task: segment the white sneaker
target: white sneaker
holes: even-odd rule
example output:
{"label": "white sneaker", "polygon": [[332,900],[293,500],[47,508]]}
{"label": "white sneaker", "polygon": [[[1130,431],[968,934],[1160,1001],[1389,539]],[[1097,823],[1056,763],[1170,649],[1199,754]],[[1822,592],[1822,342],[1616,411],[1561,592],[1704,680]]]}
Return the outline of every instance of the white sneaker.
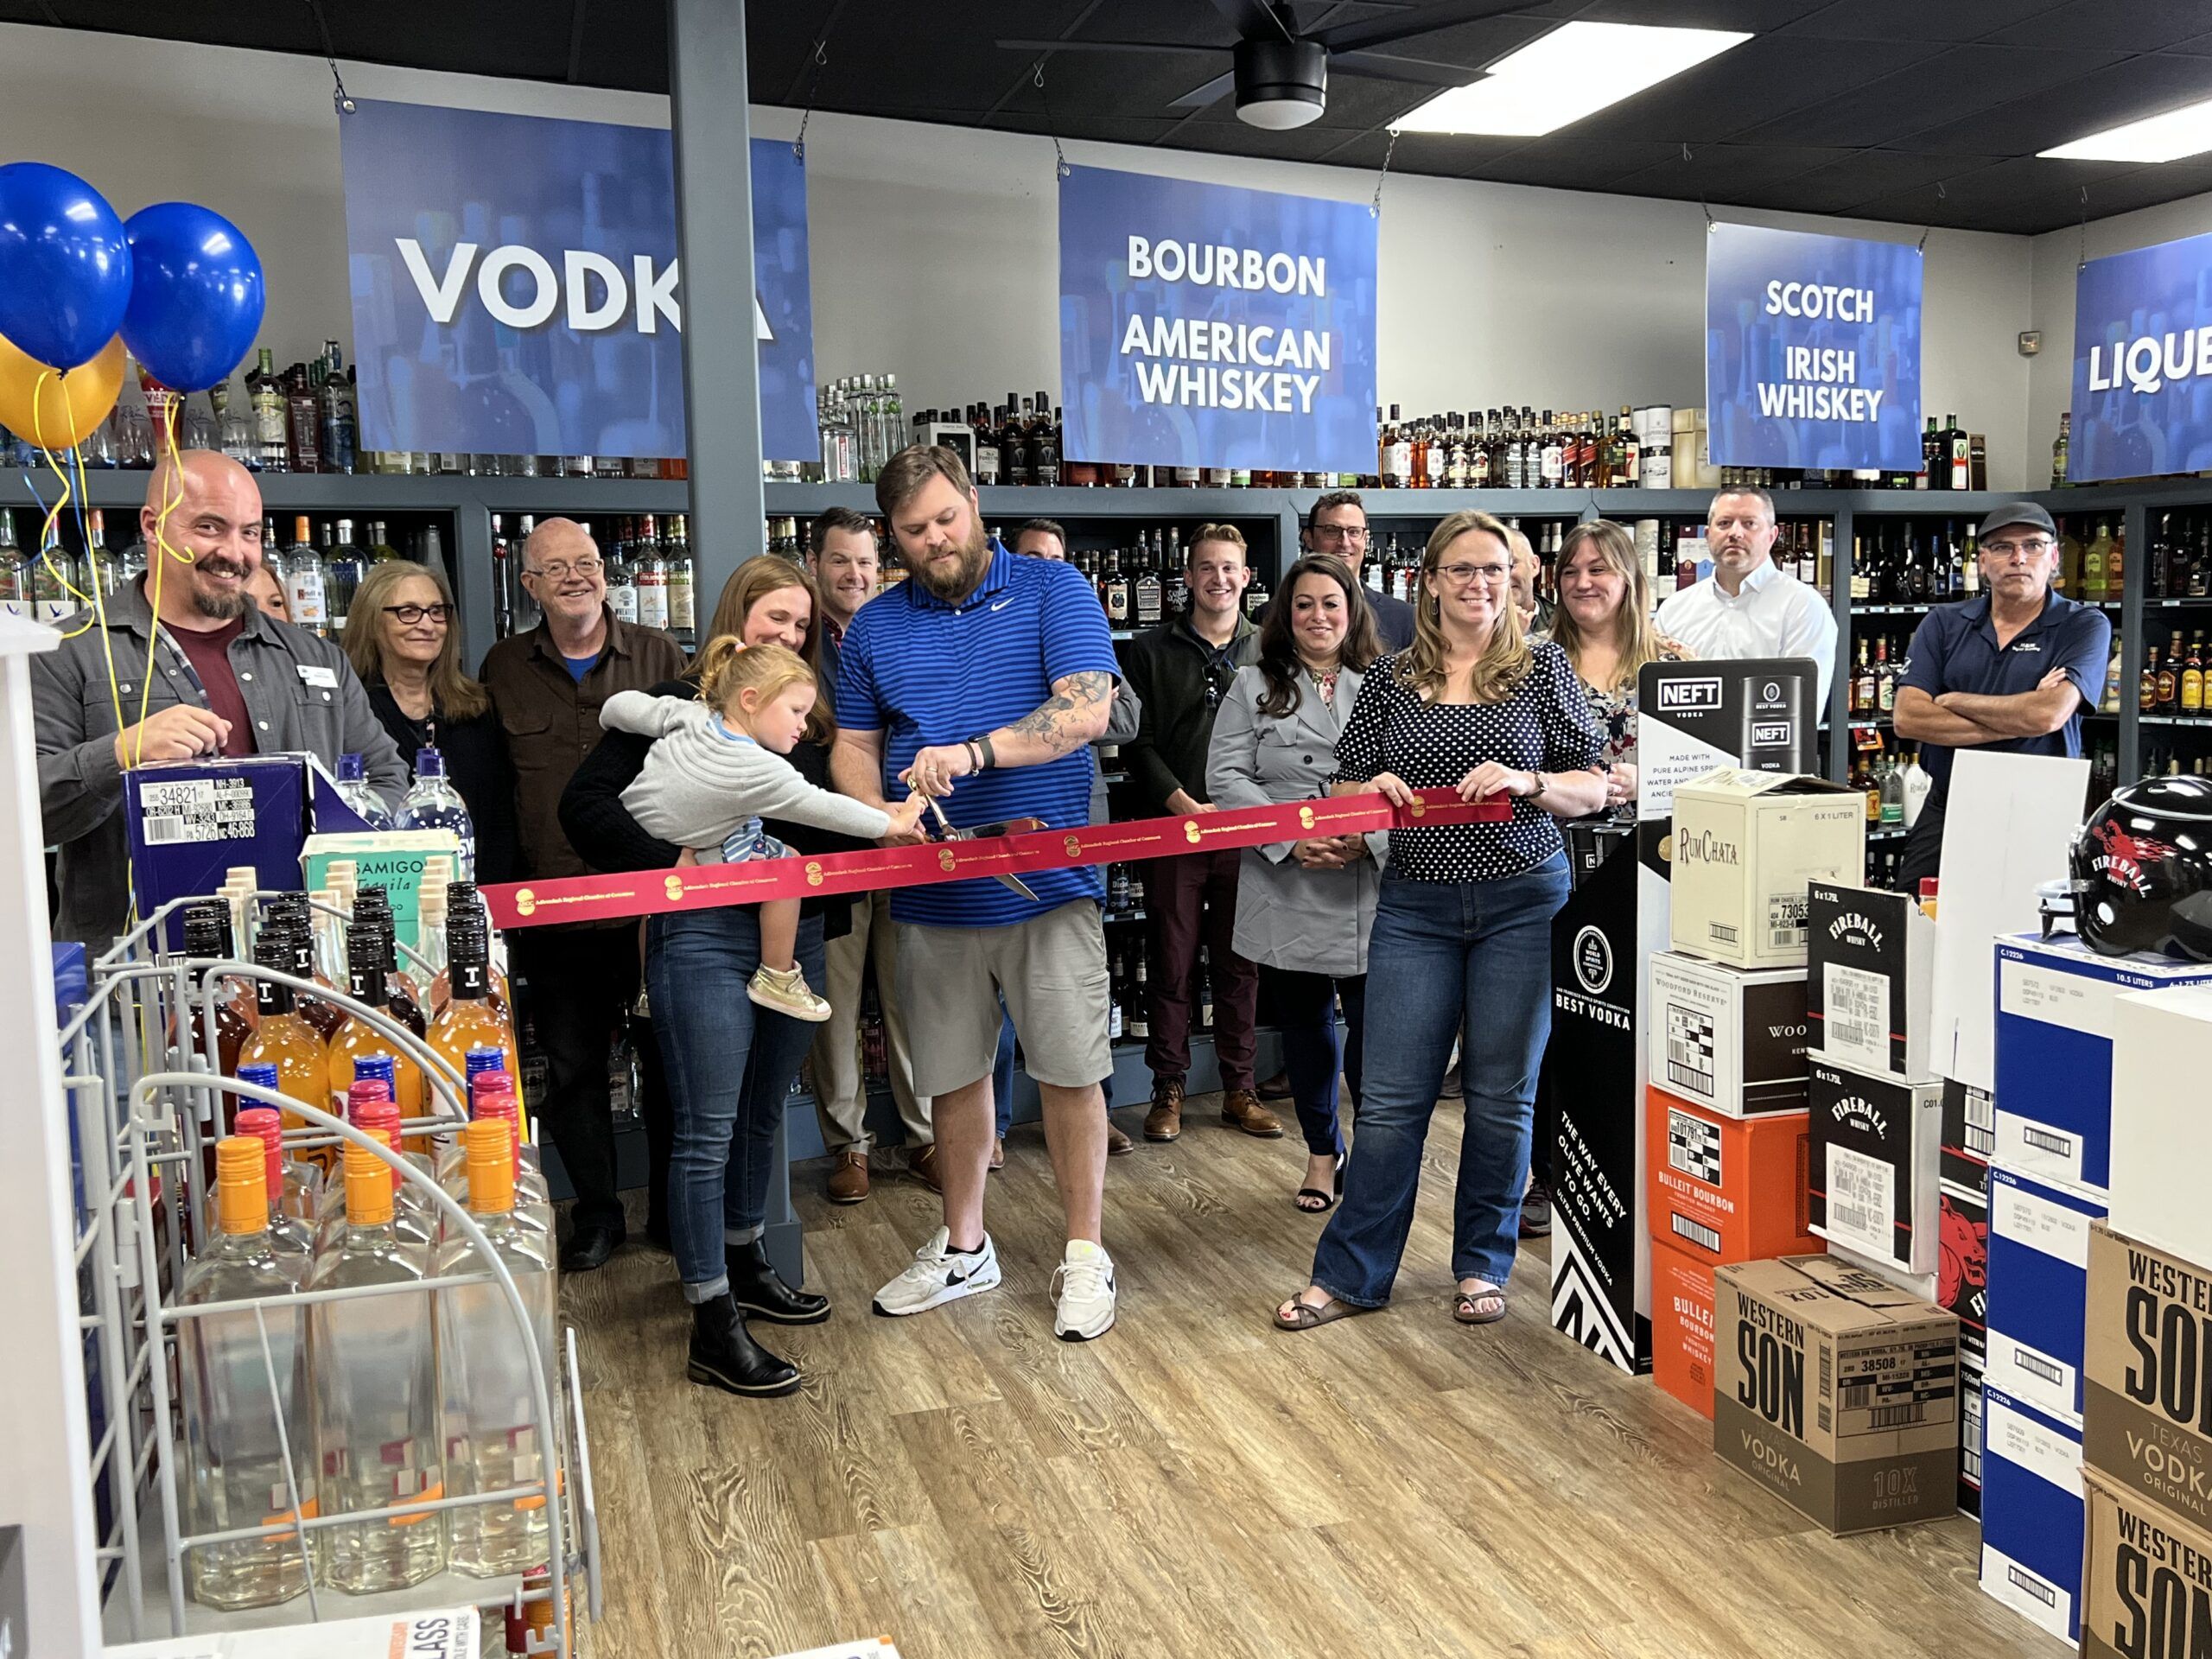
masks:
{"label": "white sneaker", "polygon": [[1082,1239],[1067,1243],[1062,1264],[1053,1274],[1058,1298],[1055,1319],[1055,1332],[1063,1341],[1081,1341],[1097,1338],[1111,1327],[1116,1319],[1116,1283],[1113,1261],[1101,1246]]}
{"label": "white sneaker", "polygon": [[913,1262],[878,1293],[873,1302],[874,1312],[883,1316],[902,1316],[918,1313],[999,1286],[1001,1274],[994,1244],[987,1233],[979,1254],[950,1253],[948,1230],[941,1226],[918,1251]]}

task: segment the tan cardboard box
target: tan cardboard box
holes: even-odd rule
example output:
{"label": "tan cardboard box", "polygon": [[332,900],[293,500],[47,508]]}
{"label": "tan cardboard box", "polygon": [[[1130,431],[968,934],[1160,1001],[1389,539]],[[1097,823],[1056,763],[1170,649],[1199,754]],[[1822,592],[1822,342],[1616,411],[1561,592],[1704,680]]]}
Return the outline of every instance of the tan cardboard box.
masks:
{"label": "tan cardboard box", "polygon": [[1956,1509],[1960,1427],[1958,1332],[1955,1316],[1830,1256],[1798,1256],[1719,1267],[1715,1272],[1715,1452],[1834,1534],[1865,1531],[1947,1516]]}
{"label": "tan cardboard box", "polygon": [[2080,1648],[2083,1659],[2189,1659],[2212,1652],[2212,1535],[2133,1494],[2115,1491],[2101,1474],[2085,1476],[2086,1535]]}
{"label": "tan cardboard box", "polygon": [[2146,1503],[2172,1511],[2200,1528],[2212,1532],[2212,1268],[2193,1264],[2125,1237],[2102,1221],[2089,1225],[2082,1404],[2085,1463],[2133,1503]]}
{"label": "tan cardboard box", "polygon": [[1865,793],[1821,778],[1722,767],[1675,790],[1671,849],[1671,944],[1678,950],[1749,969],[1804,966],[1808,959],[1808,881],[1862,880],[1865,868]]}

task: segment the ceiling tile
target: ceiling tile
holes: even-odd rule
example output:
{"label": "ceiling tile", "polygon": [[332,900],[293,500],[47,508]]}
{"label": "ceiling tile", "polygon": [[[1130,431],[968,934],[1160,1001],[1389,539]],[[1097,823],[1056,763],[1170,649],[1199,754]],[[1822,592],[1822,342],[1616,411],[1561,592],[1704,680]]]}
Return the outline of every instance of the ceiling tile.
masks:
{"label": "ceiling tile", "polygon": [[1861,217],[2036,233],[2073,221],[2078,216],[2079,188],[2087,184],[2094,205],[2101,182],[2139,170],[2127,164],[2047,162],[2017,157],[1946,181],[1945,199],[1934,204],[1925,188],[1903,192],[1861,204],[1854,212]]}
{"label": "ceiling tile", "polygon": [[2094,54],[1974,45],[1955,47],[1816,106],[1796,108],[1739,136],[1755,141],[1867,147],[1895,144],[1899,137],[1942,125],[1948,118],[2035,93],[2051,92],[2073,77],[2119,60],[2114,54]]}
{"label": "ceiling tile", "polygon": [[[1611,138],[1656,138],[1695,143],[1730,137],[1755,128],[1779,127],[1770,88],[1788,86],[1789,108],[1798,111],[1852,92],[1881,76],[1904,71],[1946,50],[1940,43],[1909,40],[1879,45],[1770,35],[1758,37],[1562,130]],[[1777,130],[1777,142],[1801,142]]]}
{"label": "ceiling tile", "polygon": [[1923,152],[2031,156],[2082,137],[2212,96],[2212,64],[2198,58],[2142,55],[2117,64],[2089,68],[2064,85],[2061,96],[2044,92],[2007,101],[1917,132],[1898,135],[1894,148]]}
{"label": "ceiling tile", "polygon": [[1764,189],[1847,159],[1853,152],[1837,149],[1777,145],[1761,146],[1716,144],[1694,147],[1688,162],[1676,155],[1652,168],[1617,177],[1609,187],[1630,194],[1657,194],[1680,199],[1740,200],[1744,192]]}
{"label": "ceiling tile", "polygon": [[1993,43],[2095,51],[2154,52],[2202,34],[2208,12],[2203,0],[2128,0],[2118,5],[2111,0],[2068,0],[2064,3],[1983,37]]}
{"label": "ceiling tile", "polygon": [[1833,0],[1832,3],[1786,27],[1784,32],[1820,35],[1831,38],[1885,41],[1919,39],[1961,42],[1984,39],[1993,30],[2018,24],[2051,9],[2059,0],[1973,0],[1973,3],[1947,3],[1937,0]]}
{"label": "ceiling tile", "polygon": [[1662,141],[1598,140],[1560,142],[1556,135],[1552,142],[1529,144],[1463,170],[1461,176],[1498,181],[1570,188],[1604,189],[1626,175],[1651,168],[1679,157],[1680,145]]}
{"label": "ceiling tile", "polygon": [[1847,158],[1789,180],[1784,205],[1796,211],[1851,215],[1864,203],[1916,192],[1923,193],[1930,213],[1940,211],[1936,185],[1943,181],[1948,194],[1948,181],[1993,164],[2004,157],[1990,156],[1927,156],[1885,149],[1870,149],[1849,153]]}

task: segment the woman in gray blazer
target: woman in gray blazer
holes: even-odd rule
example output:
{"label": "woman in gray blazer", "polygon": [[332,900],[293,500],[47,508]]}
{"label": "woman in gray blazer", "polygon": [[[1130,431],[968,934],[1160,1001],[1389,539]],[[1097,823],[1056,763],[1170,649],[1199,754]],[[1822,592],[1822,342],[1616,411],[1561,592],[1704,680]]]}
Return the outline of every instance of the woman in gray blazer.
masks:
{"label": "woman in gray blazer", "polygon": [[[1233,948],[1257,965],[1280,1022],[1294,1104],[1309,1149],[1309,1167],[1294,1203],[1315,1215],[1331,1209],[1340,1192],[1344,1147],[1337,1109],[1338,1048],[1333,1003],[1341,999],[1348,1029],[1341,1068],[1353,1107],[1357,1108],[1368,937],[1376,909],[1387,837],[1351,836],[1285,842],[1244,849],[1238,878]],[[1222,809],[1307,801],[1328,794],[1339,729],[1379,649],[1372,613],[1348,569],[1334,556],[1313,555],[1291,566],[1259,633],[1257,662],[1239,671],[1216,717],[1206,782],[1214,803]]]}

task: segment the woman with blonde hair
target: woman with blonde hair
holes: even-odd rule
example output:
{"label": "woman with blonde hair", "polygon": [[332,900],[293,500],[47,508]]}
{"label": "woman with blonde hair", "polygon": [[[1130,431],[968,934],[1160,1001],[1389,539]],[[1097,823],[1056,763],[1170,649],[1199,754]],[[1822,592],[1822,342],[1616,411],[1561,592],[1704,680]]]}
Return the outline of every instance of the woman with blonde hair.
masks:
{"label": "woman with blonde hair", "polygon": [[1608,806],[1617,810],[1632,808],[1637,793],[1637,703],[1638,675],[1648,663],[1689,657],[1687,648],[1657,632],[1649,584],[1627,528],[1603,519],[1578,524],[1566,536],[1558,563],[1558,602],[1549,638],[1565,652],[1582,686],[1605,742]]}
{"label": "woman with blonde hair", "polygon": [[372,564],[353,595],[341,645],[367,691],[372,709],[413,772],[423,750],[436,750],[448,776],[468,809],[476,839],[474,877],[481,884],[513,880],[518,859],[514,777],[500,727],[485,687],[460,667],[457,608],[443,570],[404,559]]}
{"label": "woman with blonde hair", "polygon": [[1514,602],[1506,526],[1489,514],[1464,511],[1444,518],[1423,551],[1413,645],[1368,671],[1338,744],[1333,793],[1376,792],[1408,806],[1418,788],[1451,786],[1462,799],[1504,803],[1502,820],[1393,830],[1369,945],[1366,1007],[1377,1012],[1364,1059],[1362,1101],[1342,1198],[1319,1242],[1310,1285],[1274,1311],[1279,1328],[1302,1331],[1387,1302],[1411,1225],[1426,1136],[1453,1043],[1462,1030],[1465,1129],[1459,1161],[1452,1242],[1453,1319],[1474,1325],[1503,1318],[1530,1150],[1533,1099],[1551,1012],[1551,923],[1570,887],[1559,820],[1586,816],[1603,806],[1605,782],[1596,768],[1602,742],[1564,651],[1526,638]]}

